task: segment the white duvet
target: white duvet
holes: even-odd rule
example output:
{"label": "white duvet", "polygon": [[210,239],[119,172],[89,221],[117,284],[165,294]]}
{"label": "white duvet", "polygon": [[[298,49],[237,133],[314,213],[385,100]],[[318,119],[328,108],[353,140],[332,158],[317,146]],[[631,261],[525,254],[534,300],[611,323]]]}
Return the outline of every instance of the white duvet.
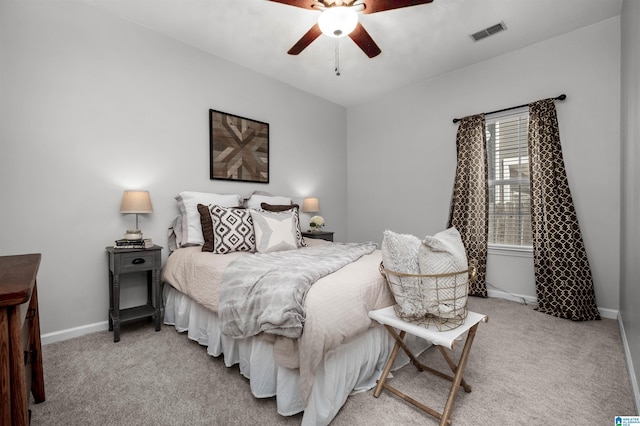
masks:
{"label": "white duvet", "polygon": [[[274,355],[277,363],[283,367],[300,369],[300,384],[303,400],[306,404],[315,377],[315,373],[325,353],[335,348],[367,330],[372,325],[367,313],[371,310],[393,305],[394,301],[385,281],[378,268],[381,260],[381,252],[377,250],[370,254],[364,256],[334,273],[322,278],[312,285],[306,296],[305,303],[306,319],[302,336],[296,340],[280,337],[275,338]],[[185,247],[172,253],[162,270],[162,280],[193,299],[211,311],[218,312],[218,302],[222,274],[228,264],[240,256],[246,256],[252,254],[240,252],[223,255],[218,255],[201,251],[201,247]],[[320,240],[307,240],[309,245],[326,243]]]}

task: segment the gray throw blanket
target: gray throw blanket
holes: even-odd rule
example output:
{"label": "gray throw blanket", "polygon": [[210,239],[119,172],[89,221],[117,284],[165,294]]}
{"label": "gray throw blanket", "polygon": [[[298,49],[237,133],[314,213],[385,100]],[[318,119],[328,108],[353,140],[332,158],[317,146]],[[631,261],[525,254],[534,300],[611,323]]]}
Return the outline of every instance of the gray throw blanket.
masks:
{"label": "gray throw blanket", "polygon": [[222,334],[236,338],[242,338],[256,335],[262,332],[293,338],[301,337],[305,318],[304,301],[307,291],[317,280],[372,252],[376,249],[375,243],[369,243],[336,243],[265,254],[241,257],[230,264],[223,273],[218,312],[222,325]]}

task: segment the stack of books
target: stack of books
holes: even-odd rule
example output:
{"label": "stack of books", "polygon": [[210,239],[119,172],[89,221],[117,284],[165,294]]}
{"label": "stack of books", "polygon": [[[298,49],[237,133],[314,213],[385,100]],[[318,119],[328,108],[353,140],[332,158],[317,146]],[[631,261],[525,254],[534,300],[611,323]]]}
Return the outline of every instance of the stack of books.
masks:
{"label": "stack of books", "polygon": [[144,249],[154,247],[151,239],[130,240],[124,239],[120,239],[115,241],[114,248],[129,249]]}

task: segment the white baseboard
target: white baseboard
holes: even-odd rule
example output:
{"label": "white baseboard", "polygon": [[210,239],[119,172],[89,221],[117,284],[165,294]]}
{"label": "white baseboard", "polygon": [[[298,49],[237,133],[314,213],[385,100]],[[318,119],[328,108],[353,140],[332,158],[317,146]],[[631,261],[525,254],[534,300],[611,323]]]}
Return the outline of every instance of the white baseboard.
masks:
{"label": "white baseboard", "polygon": [[619,311],[617,310],[605,308],[598,308],[599,313],[602,318],[613,319],[617,319],[619,314]]}
{"label": "white baseboard", "polygon": [[104,321],[98,323],[90,324],[41,335],[41,343],[44,345],[66,340],[100,331],[108,330],[108,321]]}
{"label": "white baseboard", "polygon": [[488,297],[494,298],[498,298],[507,300],[514,301],[521,303],[524,301],[528,304],[533,304],[537,303],[537,298],[530,296],[526,295],[514,294],[510,293],[500,290],[488,289],[487,291]]}
{"label": "white baseboard", "polygon": [[627,368],[629,373],[636,413],[630,413],[629,415],[640,413],[640,390],[634,368],[633,363],[624,328],[623,320],[621,315],[619,314],[617,319],[619,324],[621,336],[622,341],[624,349]]}
{"label": "white baseboard", "polygon": [[[514,301],[521,303],[524,301],[528,304],[537,304],[537,298],[532,296],[527,295],[513,294],[499,290],[491,289],[487,289],[488,297],[504,299]],[[619,311],[617,310],[605,308],[598,308],[599,313],[602,318],[617,319]]]}

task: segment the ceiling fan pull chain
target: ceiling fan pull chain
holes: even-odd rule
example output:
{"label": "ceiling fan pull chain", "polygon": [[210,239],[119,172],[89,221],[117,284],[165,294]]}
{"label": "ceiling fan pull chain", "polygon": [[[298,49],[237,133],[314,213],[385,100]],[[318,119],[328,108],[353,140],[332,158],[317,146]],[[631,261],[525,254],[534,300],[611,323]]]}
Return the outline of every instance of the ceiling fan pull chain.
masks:
{"label": "ceiling fan pull chain", "polygon": [[335,44],[335,72],[337,76],[340,76],[339,61],[339,39],[336,39]]}

